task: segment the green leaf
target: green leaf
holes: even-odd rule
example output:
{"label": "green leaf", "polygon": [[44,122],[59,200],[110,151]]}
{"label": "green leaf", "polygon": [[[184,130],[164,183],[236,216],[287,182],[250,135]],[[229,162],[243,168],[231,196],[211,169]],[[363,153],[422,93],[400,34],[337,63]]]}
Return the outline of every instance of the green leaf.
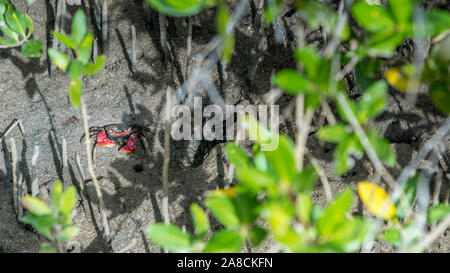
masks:
{"label": "green leaf", "polygon": [[209,253],[235,253],[240,251],[242,247],[243,243],[243,239],[241,235],[238,231],[233,231],[223,230],[214,234],[210,240],[205,247],[204,252]]}
{"label": "green leaf", "polygon": [[146,0],[153,8],[162,13],[167,15],[179,17],[195,15],[204,9],[210,7],[214,5],[216,1],[208,0],[185,0],[181,1],[177,0]]}
{"label": "green leaf", "polygon": [[339,143],[335,150],[333,155],[334,161],[336,165],[336,169],[335,171],[338,176],[343,174],[354,166],[354,159],[350,156],[354,156],[359,159],[363,156],[364,152],[363,148],[354,132],[348,135],[341,143]]}
{"label": "green leaf", "polygon": [[331,236],[335,230],[338,225],[345,219],[345,214],[351,209],[353,198],[354,193],[351,189],[347,189],[339,194],[332,203],[327,206],[317,224],[317,230],[321,236]]}
{"label": "green leaf", "polygon": [[438,81],[431,84],[430,89],[430,98],[434,106],[444,113],[445,115],[449,115],[450,113],[450,80],[445,80],[447,81]]}
{"label": "green leaf", "polygon": [[61,199],[63,192],[63,186],[61,181],[56,181],[52,189],[51,195],[53,207],[58,211],[60,210],[61,200]]}
{"label": "green leaf", "polygon": [[[444,31],[449,29],[450,23],[450,13],[447,11],[435,9],[433,10],[427,11],[425,14],[425,30],[426,34],[432,37],[436,36]],[[421,28],[421,26],[416,26],[413,28]],[[420,22],[415,22],[415,24],[419,23]]]}
{"label": "green leaf", "polygon": [[227,32],[226,28],[229,21],[230,17],[226,4],[222,3],[223,4],[220,4],[217,11],[216,18],[217,32],[221,35],[225,35]]}
{"label": "green leaf", "polygon": [[295,148],[293,141],[288,137],[284,135],[280,135],[279,140],[278,149],[271,151],[263,151],[271,167],[275,172],[281,182],[291,182],[296,175],[296,164],[295,157],[293,152]]}
{"label": "green leaf", "polygon": [[276,18],[277,17],[281,7],[281,4],[284,2],[281,0],[272,0],[274,1],[269,1],[268,0],[267,5],[264,11],[264,18],[266,23],[271,25]]}
{"label": "green leaf", "polygon": [[[412,208],[417,196],[417,189],[420,178],[420,174],[419,172],[414,175],[414,176],[410,178],[402,185],[402,189],[404,194],[405,199],[410,208]],[[394,204],[396,208],[396,216],[400,218],[406,217],[405,216],[406,212],[407,208],[406,209],[406,204],[399,199]]]}
{"label": "green leaf", "polygon": [[22,54],[28,57],[40,57],[42,53],[43,49],[43,44],[41,40],[27,40],[22,47]]}
{"label": "green leaf", "polygon": [[405,28],[403,26],[411,23],[411,20],[413,12],[414,4],[415,0],[389,0],[389,5],[396,20],[399,25],[400,29],[401,29]]}
{"label": "green leaf", "polygon": [[392,229],[388,229],[387,231],[380,235],[380,238],[388,242],[397,247],[399,246],[401,235],[400,231],[396,228],[390,228]]}
{"label": "green leaf", "polygon": [[80,49],[78,50],[77,59],[79,61],[84,65],[86,65],[88,64],[91,57],[93,40],[93,36],[91,33],[87,33],[87,34],[84,40],[80,46]]}
{"label": "green leaf", "polygon": [[370,221],[357,217],[349,220],[345,220],[338,224],[335,229],[329,237],[329,242],[330,242],[338,246],[342,249],[340,252],[346,252],[348,253],[357,251],[361,246],[364,241],[366,236],[370,230],[372,224]]}
{"label": "green leaf", "polygon": [[233,164],[238,171],[247,168],[249,165],[249,159],[244,150],[233,142],[228,142],[226,146],[226,151],[227,157],[231,164]]}
{"label": "green leaf", "polygon": [[76,60],[72,60],[74,61],[70,62],[69,69],[70,76],[72,81],[76,81],[80,79],[80,78],[83,74],[85,67],[82,63]]}
{"label": "green leaf", "polygon": [[13,39],[10,38],[0,37],[0,44],[3,45],[10,46],[12,47],[17,46],[17,41]]}
{"label": "green leaf", "polygon": [[70,62],[70,59],[63,53],[57,50],[50,48],[48,50],[48,54],[53,63],[60,69],[63,71],[66,71]]}
{"label": "green leaf", "polygon": [[61,33],[55,31],[50,32],[62,43],[67,47],[71,49],[75,49],[79,46],[71,38]]}
{"label": "green leaf", "polygon": [[395,166],[396,162],[396,155],[392,148],[391,147],[389,142],[383,138],[379,136],[377,131],[375,128],[371,128],[367,133],[367,136],[371,145],[372,145],[377,155],[382,162],[386,165],[390,167],[391,167]]}
{"label": "green leaf", "polygon": [[291,202],[286,196],[284,199],[280,199],[269,202],[266,202],[266,206],[263,211],[263,215],[267,220],[269,224],[270,230],[272,234],[276,240],[292,249],[296,248],[303,243],[302,236],[297,233],[292,227],[292,223],[293,217],[295,212]]}
{"label": "green leaf", "polygon": [[190,252],[192,248],[191,245],[190,235],[184,232],[178,227],[174,225],[166,225],[162,223],[156,223],[158,224],[153,224],[147,227],[147,234],[151,240],[160,246],[174,252]]}
{"label": "green leaf", "polygon": [[197,204],[196,203],[192,203],[190,207],[190,210],[191,216],[193,220],[195,230],[195,234],[200,237],[204,237],[209,229],[210,226],[208,218],[206,214],[202,208]]}
{"label": "green leaf", "polygon": [[263,241],[267,234],[266,230],[262,228],[256,226],[252,228],[249,233],[249,240],[252,247],[256,247]]}
{"label": "green leaf", "polygon": [[28,14],[25,14],[25,22],[26,26],[28,29],[27,37],[28,36],[30,36],[34,31],[34,25],[33,21],[29,16]]}
{"label": "green leaf", "polygon": [[22,203],[25,208],[33,214],[38,216],[47,215],[52,213],[52,211],[46,203],[38,198],[30,195],[26,195],[22,200]]}
{"label": "green leaf", "polygon": [[79,47],[85,38],[87,32],[86,17],[84,13],[81,9],[78,9],[75,14],[73,18],[72,25],[72,40],[75,44],[75,45]]}
{"label": "green leaf", "polygon": [[[308,24],[311,29],[316,29],[321,25],[327,34],[331,33],[335,28],[338,18],[337,14],[325,5],[316,1],[311,0],[307,1],[295,1],[295,4],[300,14]],[[347,37],[349,29],[346,25],[338,36],[343,39]]]}
{"label": "green leaf", "polygon": [[318,73],[320,66],[321,62],[321,58],[319,53],[316,48],[312,47],[313,46],[309,46],[307,47],[297,48],[295,52],[295,54],[296,60],[302,64],[306,71],[308,76],[312,79],[315,79]]}
{"label": "green leaf", "polygon": [[381,61],[377,58],[363,58],[355,67],[355,81],[359,89],[360,90],[364,90],[368,89],[371,84],[375,82],[378,76],[378,74],[381,69]]}
{"label": "green leaf", "polygon": [[276,194],[277,190],[276,189],[277,183],[274,177],[270,173],[253,168],[246,168],[237,172],[237,177],[243,187],[254,193],[257,193],[262,190],[267,190],[268,194]]}
{"label": "green leaf", "polygon": [[[5,3],[1,3],[0,1],[0,17],[2,17],[2,16],[5,12],[6,11],[6,7]],[[4,19],[0,19],[0,21],[2,20]]]}
{"label": "green leaf", "polygon": [[236,196],[234,199],[235,208],[239,208],[236,211],[241,224],[252,224],[258,216],[259,205],[255,194],[251,194],[248,192],[241,190],[236,190]]}
{"label": "green leaf", "polygon": [[390,58],[393,54],[394,50],[404,41],[405,37],[404,33],[398,32],[394,33],[388,32],[381,32],[374,35],[370,36],[367,42],[367,53],[371,56]]}
{"label": "green leaf", "polygon": [[53,226],[57,224],[57,220],[51,215],[50,214],[44,215],[29,214],[21,218],[21,221],[27,224],[29,224],[33,226],[38,232],[47,238],[50,239],[52,238],[52,230]]}
{"label": "green leaf", "polygon": [[239,227],[240,222],[237,214],[236,209],[231,199],[225,196],[211,196],[206,199],[205,202],[206,207],[210,210],[220,223],[227,227],[227,228],[231,229]]}
{"label": "green leaf", "polygon": [[41,248],[38,253],[56,253],[56,250],[50,245],[51,244],[46,243],[42,244]]}
{"label": "green leaf", "polygon": [[[19,34],[18,34],[8,27],[8,26],[4,21],[0,20],[0,29],[2,33],[8,37],[5,38],[10,38],[16,41],[19,41]],[[1,19],[1,15],[0,17]]]}
{"label": "green leaf", "polygon": [[318,138],[325,141],[333,143],[339,143],[343,141],[347,136],[350,132],[349,131],[344,124],[340,123],[333,125],[326,125],[321,128],[318,133]]}
{"label": "green leaf", "polygon": [[282,89],[286,93],[294,95],[300,93],[306,93],[310,92],[313,88],[312,83],[307,79],[301,75],[295,70],[291,69],[285,69],[287,70],[282,70],[275,75],[272,81],[277,86]]}
{"label": "green leaf", "polygon": [[314,206],[313,201],[310,194],[308,193],[301,193],[297,195],[296,203],[296,207],[295,207],[298,218],[302,221],[303,224],[309,225],[312,221],[311,217],[312,215],[312,211]]}
{"label": "green leaf", "polygon": [[76,108],[77,108],[80,106],[82,93],[82,82],[79,80],[75,80],[77,81],[72,81],[70,86],[69,87],[69,93],[68,93],[73,106]]}
{"label": "green leaf", "polygon": [[26,35],[26,27],[27,29],[25,17],[20,11],[19,11],[12,8],[9,9],[8,9],[5,15],[5,18],[7,23],[9,27],[10,28],[15,32],[22,35],[24,38]]}
{"label": "green leaf", "polygon": [[28,5],[32,5],[35,1],[36,3],[36,0],[26,0]]}
{"label": "green leaf", "polygon": [[266,172],[268,172],[270,168],[269,169],[269,164],[266,157],[265,156],[263,152],[259,152],[254,155],[254,161],[255,167],[259,170]]}
{"label": "green leaf", "polygon": [[359,110],[357,114],[358,121],[362,124],[366,123],[373,117],[379,113],[385,108],[386,104],[386,100],[387,84],[384,80],[380,80],[371,85],[364,93],[358,105]]}
{"label": "green leaf", "polygon": [[295,191],[297,192],[312,191],[316,183],[318,176],[315,169],[312,166],[304,168],[300,173],[297,174],[293,180],[293,186]]}
{"label": "green leaf", "polygon": [[66,189],[62,195],[61,200],[61,205],[60,210],[63,215],[69,216],[71,219],[71,215],[76,203],[77,198],[77,194],[75,186],[71,186]]}
{"label": "green leaf", "polygon": [[428,209],[427,220],[428,218],[428,223],[435,223],[441,220],[447,216],[449,213],[450,215],[450,205],[449,205],[442,203],[437,205],[432,206]]}
{"label": "green leaf", "polygon": [[231,59],[232,55],[235,45],[235,38],[234,34],[226,34],[224,37],[224,44],[221,56],[221,60],[225,63],[229,63]]}
{"label": "green leaf", "polygon": [[374,33],[382,31],[394,31],[395,23],[391,15],[385,8],[380,5],[371,5],[364,1],[358,1],[353,5],[352,10],[352,14],[356,21],[366,30],[370,32]]}
{"label": "green leaf", "polygon": [[102,69],[104,65],[106,56],[105,55],[101,55],[99,56],[98,56],[94,63],[88,63],[85,68],[83,72],[84,75],[92,75],[96,73]]}
{"label": "green leaf", "polygon": [[63,242],[67,242],[69,239],[74,237],[78,234],[79,230],[79,228],[74,226],[65,226],[61,232],[59,239]]}

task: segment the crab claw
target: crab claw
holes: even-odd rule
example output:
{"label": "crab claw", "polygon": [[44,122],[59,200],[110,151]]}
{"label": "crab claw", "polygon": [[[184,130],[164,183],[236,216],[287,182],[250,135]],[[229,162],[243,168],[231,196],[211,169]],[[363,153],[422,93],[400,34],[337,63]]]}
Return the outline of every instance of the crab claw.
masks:
{"label": "crab claw", "polygon": [[126,143],[123,147],[120,148],[120,151],[129,152],[127,153],[132,153],[136,151],[137,138],[137,134],[131,134]]}
{"label": "crab claw", "polygon": [[108,138],[104,129],[103,131],[101,131],[97,134],[96,139],[97,144],[98,144],[102,146],[109,147],[115,146],[115,143],[109,139]]}

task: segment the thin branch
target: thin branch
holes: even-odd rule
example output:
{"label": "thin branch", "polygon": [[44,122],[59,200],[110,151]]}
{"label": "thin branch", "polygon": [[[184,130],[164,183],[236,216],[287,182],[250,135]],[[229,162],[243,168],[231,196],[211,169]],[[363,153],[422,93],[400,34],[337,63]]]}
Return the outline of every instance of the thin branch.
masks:
{"label": "thin branch", "polygon": [[169,212],[168,207],[168,191],[169,193],[168,185],[169,181],[168,175],[168,171],[170,156],[170,115],[172,106],[171,99],[171,90],[169,86],[166,91],[166,116],[164,138],[164,150],[163,173],[163,177],[162,175],[163,183],[163,197],[162,210],[165,224],[170,224]]}
{"label": "thin branch", "polygon": [[436,228],[429,233],[424,237],[422,239],[410,252],[421,252],[427,248],[437,239],[445,232],[447,231],[450,226],[450,215],[447,215],[436,227]]}
{"label": "thin branch", "polygon": [[36,164],[39,154],[39,146],[35,145],[33,151],[32,161],[31,166],[31,184],[32,196],[38,196],[39,192],[39,186],[38,179],[37,175]]}
{"label": "thin branch", "polygon": [[327,201],[327,203],[330,203],[332,200],[332,193],[331,189],[330,184],[323,169],[318,162],[310,153],[307,154],[313,166],[316,170],[319,175],[320,179],[322,183]]}
{"label": "thin branch", "polygon": [[192,17],[188,17],[187,21],[188,31],[187,38],[187,42],[186,61],[186,69],[185,73],[187,79],[188,76],[189,69],[190,63],[190,58],[192,51]]}
{"label": "thin branch", "polygon": [[165,14],[159,13],[159,22],[160,36],[161,48],[162,46],[164,56],[163,57],[165,66],[166,65],[167,65],[170,58],[169,50],[167,40],[167,27],[166,25],[167,23]]}
{"label": "thin branch", "polygon": [[11,155],[12,163],[13,183],[13,199],[14,207],[17,214],[19,211],[19,202],[20,202],[18,194],[18,187],[17,166],[17,154],[16,143],[13,137],[8,139],[9,148]]}
{"label": "thin branch", "polygon": [[109,50],[108,23],[108,0],[104,0],[103,2],[102,9],[102,21],[101,19],[102,25],[102,29],[101,27],[102,33],[102,47],[103,45],[102,51],[103,53],[107,53]]}
{"label": "thin branch", "polygon": [[[102,215],[102,219],[103,223],[105,236],[108,244],[110,240],[110,232],[109,225],[104,204],[103,197],[97,177],[94,171],[92,159],[91,154],[91,146],[89,137],[85,137],[85,143],[86,147],[87,159],[88,170],[91,176],[95,186],[96,192],[99,202],[100,210]],[[89,136],[89,127],[88,123],[87,110],[83,98],[81,98],[81,108],[83,119],[84,130],[85,136]]]}
{"label": "thin branch", "polygon": [[395,181],[391,174],[386,170],[381,162],[378,157],[375,151],[361,126],[360,125],[356,117],[350,107],[344,94],[340,93],[337,96],[338,103],[340,104],[344,112],[360,141],[373,165],[378,173],[379,173],[393,190],[396,186]]}
{"label": "thin branch", "polygon": [[131,53],[131,68],[133,76],[135,74],[136,64],[137,53],[136,44],[136,29],[134,23],[131,27],[132,46]]}
{"label": "thin branch", "polygon": [[2,142],[15,127],[18,126],[23,137],[25,133],[25,130],[22,123],[22,120],[19,120],[15,119],[11,124],[11,125],[7,127],[7,128],[3,134],[0,138],[0,142]]}

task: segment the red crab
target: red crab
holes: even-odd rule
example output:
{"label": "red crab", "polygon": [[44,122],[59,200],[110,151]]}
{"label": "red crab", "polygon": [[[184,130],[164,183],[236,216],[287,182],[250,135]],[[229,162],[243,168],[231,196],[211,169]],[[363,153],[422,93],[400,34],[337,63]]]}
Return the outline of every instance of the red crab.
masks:
{"label": "red crab", "polygon": [[[110,147],[119,146],[119,151],[123,151],[125,152],[132,153],[136,151],[136,146],[138,141],[145,137],[144,132],[149,132],[150,129],[136,125],[115,124],[111,124],[101,127],[93,127],[89,128],[89,136],[94,142],[93,147],[93,151],[97,144],[101,146]],[[84,139],[85,135],[83,135],[80,142]],[[92,153],[93,158],[95,153]]]}

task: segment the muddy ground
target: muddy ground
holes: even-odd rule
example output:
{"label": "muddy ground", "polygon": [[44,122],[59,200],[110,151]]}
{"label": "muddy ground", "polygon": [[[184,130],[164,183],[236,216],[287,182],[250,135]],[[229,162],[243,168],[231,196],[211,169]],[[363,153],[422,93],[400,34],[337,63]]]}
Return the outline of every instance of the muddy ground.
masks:
{"label": "muddy ground", "polygon": [[[128,252],[161,252],[160,248],[147,239],[141,229],[149,224],[163,221],[161,212],[163,140],[162,115],[165,103],[165,90],[168,85],[177,88],[185,79],[187,23],[181,19],[170,20],[168,39],[175,62],[172,76],[167,74],[162,59],[157,20],[154,13],[149,12],[142,0],[114,0],[110,6],[109,28],[110,44],[105,68],[95,76],[84,79],[84,98],[87,104],[90,126],[100,126],[113,123],[134,122],[151,128],[153,135],[149,140],[150,152],[145,155],[142,149],[131,155],[119,152],[115,149],[101,147],[96,150],[95,171],[99,177],[112,232],[112,247],[116,252],[130,245]],[[8,136],[15,138],[18,148],[20,170],[27,185],[31,185],[30,166],[34,145],[40,146],[40,153],[37,167],[40,186],[40,196],[46,198],[54,182],[60,178],[66,186],[73,185],[79,187],[79,177],[75,167],[75,152],[81,153],[82,165],[86,164],[84,146],[78,143],[83,132],[80,112],[71,106],[67,96],[68,74],[54,70],[50,79],[47,53],[37,59],[29,59],[21,55],[19,49],[0,51],[0,133],[15,119],[21,119],[26,131],[24,136],[16,129]],[[217,70],[211,71],[218,89],[228,104],[247,103],[255,104],[262,103],[262,95],[270,90],[270,76],[273,71],[296,66],[292,55],[293,17],[284,17],[283,22],[288,42],[284,45],[275,43],[272,27],[266,27],[261,35],[255,33],[249,7],[236,27],[236,50],[227,71],[228,79],[225,85],[220,81]],[[171,222],[193,230],[188,210],[190,202],[201,202],[209,190],[223,186],[227,165],[223,142],[189,142],[171,140],[170,193],[169,199]],[[398,156],[398,166],[391,171],[395,174],[413,158],[418,150],[445,119],[430,103],[425,91],[421,93],[414,105],[409,105],[403,94],[390,89],[388,109],[372,123],[393,143]],[[37,252],[45,239],[18,221],[13,207],[11,154],[3,141],[0,156],[0,252]],[[368,161],[362,160],[345,176],[337,179],[333,174],[332,154],[334,146],[317,141],[315,131],[323,119],[317,112],[307,147],[325,169],[334,195],[346,187],[354,187],[357,181],[374,179],[373,169]],[[102,242],[102,227],[94,187],[89,181],[87,185],[92,207],[77,206],[73,222],[81,231],[74,240],[80,244],[82,252],[107,252],[109,248]],[[42,39],[46,45],[52,45],[50,32],[54,26],[54,1],[45,0],[36,2],[28,11],[35,24],[35,38]],[[202,49],[215,34],[214,11],[210,10],[195,17],[193,31],[193,54]],[[138,54],[135,74],[131,74],[128,53],[131,49],[131,24],[136,24]],[[432,252],[449,252],[450,236],[448,231],[432,247]],[[68,143],[69,171],[64,173],[61,162],[61,146],[64,138]],[[282,132],[295,137],[295,124],[290,116],[280,126]],[[80,6],[68,6],[66,32],[70,33],[71,17]],[[315,201],[325,205],[324,194],[320,184],[314,194]],[[81,1],[90,21],[93,1]],[[448,199],[449,185],[445,179],[440,200]],[[279,102],[281,109],[290,103],[291,98],[285,95]],[[361,205],[355,201],[354,212],[366,214]],[[376,244],[376,251],[390,251],[386,246]],[[258,251],[266,251],[271,245],[269,239]],[[257,65],[253,81],[250,76],[255,59]],[[24,1],[16,1],[18,8],[25,12]],[[309,42],[320,43],[311,32]],[[359,90],[352,90],[353,98],[358,98]],[[256,57],[251,53],[254,48],[264,49],[256,51]],[[91,30],[97,32],[89,22]]]}

